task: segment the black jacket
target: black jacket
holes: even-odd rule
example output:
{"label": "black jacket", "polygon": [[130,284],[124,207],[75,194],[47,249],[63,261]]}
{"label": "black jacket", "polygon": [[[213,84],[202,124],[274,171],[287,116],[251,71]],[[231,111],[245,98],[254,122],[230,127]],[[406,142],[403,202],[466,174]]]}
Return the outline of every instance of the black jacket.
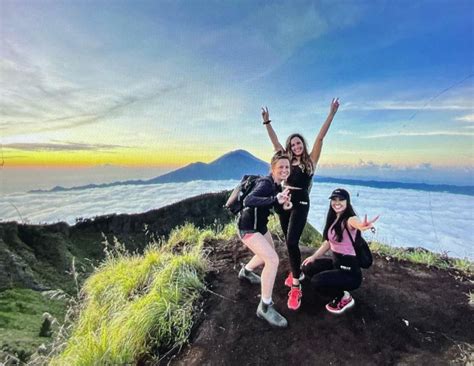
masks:
{"label": "black jacket", "polygon": [[251,192],[243,200],[244,208],[240,213],[238,221],[238,226],[240,230],[256,230],[265,233],[269,216],[272,208],[279,206],[276,196],[280,190],[273,180],[272,176],[264,176],[266,177],[259,178]]}

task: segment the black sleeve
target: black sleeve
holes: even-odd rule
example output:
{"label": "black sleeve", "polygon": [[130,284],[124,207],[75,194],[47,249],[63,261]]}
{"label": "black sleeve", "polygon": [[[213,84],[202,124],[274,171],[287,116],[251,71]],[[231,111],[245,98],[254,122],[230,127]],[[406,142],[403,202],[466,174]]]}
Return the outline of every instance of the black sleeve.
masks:
{"label": "black sleeve", "polygon": [[250,207],[272,206],[277,200],[275,196],[275,192],[273,188],[273,184],[267,179],[261,179],[257,181],[256,185],[252,191],[245,198],[243,202],[244,206]]}
{"label": "black sleeve", "polygon": [[[279,203],[277,199],[276,198],[273,206],[274,210],[277,214],[282,214],[285,210],[283,209],[283,205]],[[281,187],[280,187],[278,188],[276,193],[282,192],[281,191]]]}

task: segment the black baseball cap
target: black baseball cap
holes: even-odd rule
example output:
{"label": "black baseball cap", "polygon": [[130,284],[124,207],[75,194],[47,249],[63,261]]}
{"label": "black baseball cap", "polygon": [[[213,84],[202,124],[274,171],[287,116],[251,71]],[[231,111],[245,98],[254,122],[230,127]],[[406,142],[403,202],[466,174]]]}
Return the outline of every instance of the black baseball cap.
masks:
{"label": "black baseball cap", "polygon": [[334,190],[329,198],[330,199],[336,198],[336,197],[344,200],[348,200],[350,199],[350,195],[349,194],[345,189],[339,188]]}

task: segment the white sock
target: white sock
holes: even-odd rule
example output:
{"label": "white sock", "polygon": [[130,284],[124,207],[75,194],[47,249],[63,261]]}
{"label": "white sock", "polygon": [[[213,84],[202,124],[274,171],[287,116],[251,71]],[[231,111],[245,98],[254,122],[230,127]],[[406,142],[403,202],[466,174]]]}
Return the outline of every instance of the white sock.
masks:
{"label": "white sock", "polygon": [[301,273],[300,278],[299,276],[299,281],[300,281],[304,280],[305,276],[304,273]]}
{"label": "white sock", "polygon": [[343,299],[347,299],[351,296],[349,292],[345,291],[344,292]]}
{"label": "white sock", "polygon": [[272,298],[270,297],[271,298],[266,298],[262,297],[262,302],[267,305],[270,305],[272,302]]}

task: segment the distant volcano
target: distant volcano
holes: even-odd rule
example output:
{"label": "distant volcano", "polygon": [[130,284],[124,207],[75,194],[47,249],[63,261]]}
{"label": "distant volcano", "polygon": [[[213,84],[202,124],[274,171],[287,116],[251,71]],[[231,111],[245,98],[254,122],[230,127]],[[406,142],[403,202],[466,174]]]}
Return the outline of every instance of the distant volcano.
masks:
{"label": "distant volcano", "polygon": [[239,179],[246,174],[258,174],[263,175],[269,173],[269,164],[257,158],[245,150],[238,150],[229,152],[208,164],[200,162],[190,164],[184,167],[144,182],[149,183],[158,183],[183,182],[197,180],[218,180]]}
{"label": "distant volcano", "polygon": [[50,190],[36,190],[30,191],[31,193],[64,191],[97,188],[102,188],[123,185],[138,185],[162,183],[175,183],[192,181],[197,180],[225,180],[234,179],[239,180],[246,174],[264,175],[269,174],[269,164],[261,160],[244,150],[236,150],[230,152],[207,164],[200,162],[193,163],[163,175],[147,180],[131,180],[100,184],[90,184],[68,188],[57,186]]}
{"label": "distant volcano", "polygon": [[[64,191],[97,188],[103,188],[122,185],[142,185],[162,183],[176,183],[193,181],[198,180],[228,180],[232,179],[239,180],[246,174],[265,175],[269,174],[269,164],[261,160],[244,150],[236,150],[225,154],[210,163],[196,162],[163,175],[147,180],[131,180],[100,184],[90,184],[68,188],[57,186],[50,190],[38,190],[30,191],[31,193]],[[347,179],[332,177],[325,177],[317,175],[314,180],[320,183],[328,182],[343,185],[359,185],[377,188],[394,189],[411,189],[423,191],[444,192],[474,196],[474,186],[433,185],[422,183],[408,183],[385,181],[353,179]]]}

